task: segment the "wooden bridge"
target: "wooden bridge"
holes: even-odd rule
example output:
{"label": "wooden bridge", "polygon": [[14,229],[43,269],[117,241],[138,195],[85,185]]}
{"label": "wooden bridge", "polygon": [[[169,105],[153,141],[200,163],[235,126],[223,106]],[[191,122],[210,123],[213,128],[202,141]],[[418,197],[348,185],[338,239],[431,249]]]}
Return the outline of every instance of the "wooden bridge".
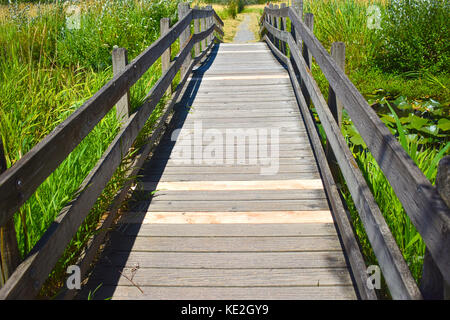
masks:
{"label": "wooden bridge", "polygon": [[[6,231],[14,213],[106,114],[115,104],[123,128],[80,187],[80,191],[62,212],[28,256],[16,268],[0,291],[0,299],[19,299],[35,297],[62,253],[128,151],[158,102],[168,90],[171,97],[147,143],[138,152],[127,175],[139,177],[126,210],[116,219],[118,210],[132,186],[131,179],[117,195],[100,227],[78,262],[83,278],[89,275],[81,290],[64,290],[58,298],[86,298],[95,291],[94,299],[135,299],[378,299],[333,176],[338,170],[344,178],[357,208],[393,299],[444,298],[450,278],[450,215],[445,194],[431,185],[380,120],[344,73],[342,44],[333,44],[331,57],[313,34],[313,17],[295,3],[295,7],[266,7],[260,23],[265,42],[250,44],[225,44],[213,35],[221,35],[222,22],[212,9],[190,9],[185,3],[179,6],[179,21],[170,28],[168,18],[161,21],[161,37],[128,65],[124,50],[118,48],[113,54],[115,77],[47,137],[0,177],[0,224]],[[422,283],[419,289],[339,129],[342,106],[344,106],[427,245]],[[130,115],[127,91],[160,56],[164,72],[140,108]],[[313,56],[330,83],[328,103],[323,97],[310,71]],[[329,146],[324,150],[309,107],[315,106]],[[179,37],[181,49],[175,60],[170,60],[170,46]],[[182,80],[173,93],[170,85],[179,70]],[[443,163],[439,171],[445,179],[448,166]],[[102,246],[96,265],[91,264]],[[291,23],[291,30],[287,31],[287,18]],[[190,35],[191,22],[195,33]]]}

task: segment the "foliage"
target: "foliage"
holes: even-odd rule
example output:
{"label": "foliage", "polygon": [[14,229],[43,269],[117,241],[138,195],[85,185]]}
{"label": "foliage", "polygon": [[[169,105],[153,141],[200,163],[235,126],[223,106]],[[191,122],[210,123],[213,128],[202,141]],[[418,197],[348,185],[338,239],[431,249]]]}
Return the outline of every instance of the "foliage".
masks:
{"label": "foliage", "polygon": [[383,70],[391,72],[396,71],[400,72],[425,69],[429,69],[434,72],[444,71],[450,72],[450,2],[439,0],[391,0],[387,5],[383,15],[381,25],[382,29],[377,34],[377,42],[378,44],[375,58],[377,63]]}
{"label": "foliage", "polygon": [[[7,167],[11,166],[78,108],[108,81],[112,78],[111,53],[113,45],[126,47],[130,61],[159,36],[159,17],[170,17],[172,24],[176,22],[177,1],[123,0],[102,0],[90,2],[79,2],[81,9],[81,23],[79,29],[70,29],[66,23],[67,5],[59,1],[50,5],[19,5],[15,3],[1,9],[4,15],[0,16],[0,134],[6,153]],[[99,159],[118,131],[119,126],[115,116],[115,110],[111,110],[84,140],[76,147],[62,164],[43,183],[21,208],[14,218],[20,252],[25,257],[47,229],[61,210],[75,195],[80,184]],[[42,294],[52,296],[58,289],[65,274],[66,266],[74,263],[86,242],[96,229],[99,219],[107,209],[110,202],[123,183],[126,160],[116,172],[53,271],[43,290]],[[162,71],[157,61],[131,89],[131,107],[137,108]],[[160,114],[161,104],[151,116],[143,131],[150,133],[153,124]],[[175,55],[178,44],[173,45]]]}

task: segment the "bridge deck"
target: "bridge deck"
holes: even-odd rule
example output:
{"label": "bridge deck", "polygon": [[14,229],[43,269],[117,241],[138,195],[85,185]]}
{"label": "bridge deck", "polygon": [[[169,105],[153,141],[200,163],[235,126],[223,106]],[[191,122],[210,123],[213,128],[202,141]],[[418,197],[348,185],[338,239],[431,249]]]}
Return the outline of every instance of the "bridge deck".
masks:
{"label": "bridge deck", "polygon": [[[264,43],[249,44],[221,44],[206,62],[194,72],[184,97],[173,120],[181,130],[176,142],[172,142],[168,133],[143,169],[139,184],[129,211],[123,215],[119,225],[111,234],[110,241],[80,296],[85,298],[87,292],[102,284],[93,298],[134,299],[353,299],[357,297],[344,252],[335,227],[318,168],[288,75]],[[239,152],[239,140],[230,141],[233,135],[246,135],[244,154]]]}

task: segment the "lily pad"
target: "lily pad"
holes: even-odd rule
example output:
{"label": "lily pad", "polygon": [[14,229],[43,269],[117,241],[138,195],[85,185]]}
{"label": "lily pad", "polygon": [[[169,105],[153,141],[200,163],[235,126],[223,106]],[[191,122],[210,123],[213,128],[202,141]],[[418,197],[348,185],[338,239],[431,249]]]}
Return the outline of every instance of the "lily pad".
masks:
{"label": "lily pad", "polygon": [[419,131],[426,133],[433,136],[437,136],[439,132],[439,129],[437,125],[433,125],[429,126],[425,126],[419,129]]}
{"label": "lily pad", "polygon": [[439,129],[444,130],[442,131],[446,131],[450,130],[450,120],[445,118],[443,118],[439,120],[437,125]]}

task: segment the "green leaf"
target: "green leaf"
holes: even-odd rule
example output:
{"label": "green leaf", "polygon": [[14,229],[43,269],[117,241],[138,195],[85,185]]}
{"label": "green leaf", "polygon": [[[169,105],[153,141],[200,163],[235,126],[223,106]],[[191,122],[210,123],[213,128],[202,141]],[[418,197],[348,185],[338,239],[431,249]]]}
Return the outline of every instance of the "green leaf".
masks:
{"label": "green leaf", "polygon": [[419,129],[419,131],[420,131],[433,136],[437,136],[439,132],[439,129],[437,125],[433,125],[429,126],[426,126]]}
{"label": "green leaf", "polygon": [[366,147],[366,145],[364,141],[360,135],[358,134],[359,135],[355,135],[350,138],[350,141],[355,145],[360,145],[364,147]]}
{"label": "green leaf", "polygon": [[410,119],[410,125],[407,127],[412,128],[418,130],[427,124],[428,124],[428,119],[419,117],[414,115],[415,114],[410,114],[408,118]]}
{"label": "green leaf", "polygon": [[426,177],[429,179],[431,179],[432,173],[435,171],[438,164],[441,159],[447,152],[450,148],[450,142],[448,142],[442,150],[435,156],[430,165],[425,173]]}
{"label": "green leaf", "polygon": [[450,130],[450,120],[445,118],[443,118],[438,121],[438,125],[437,125],[439,129],[443,130],[441,131],[446,131]]}
{"label": "green leaf", "polygon": [[392,113],[392,114],[395,119],[399,136],[400,143],[405,150],[408,150],[408,146],[405,135],[406,133],[397,115],[389,103],[389,102],[385,101],[387,102],[387,105]]}

